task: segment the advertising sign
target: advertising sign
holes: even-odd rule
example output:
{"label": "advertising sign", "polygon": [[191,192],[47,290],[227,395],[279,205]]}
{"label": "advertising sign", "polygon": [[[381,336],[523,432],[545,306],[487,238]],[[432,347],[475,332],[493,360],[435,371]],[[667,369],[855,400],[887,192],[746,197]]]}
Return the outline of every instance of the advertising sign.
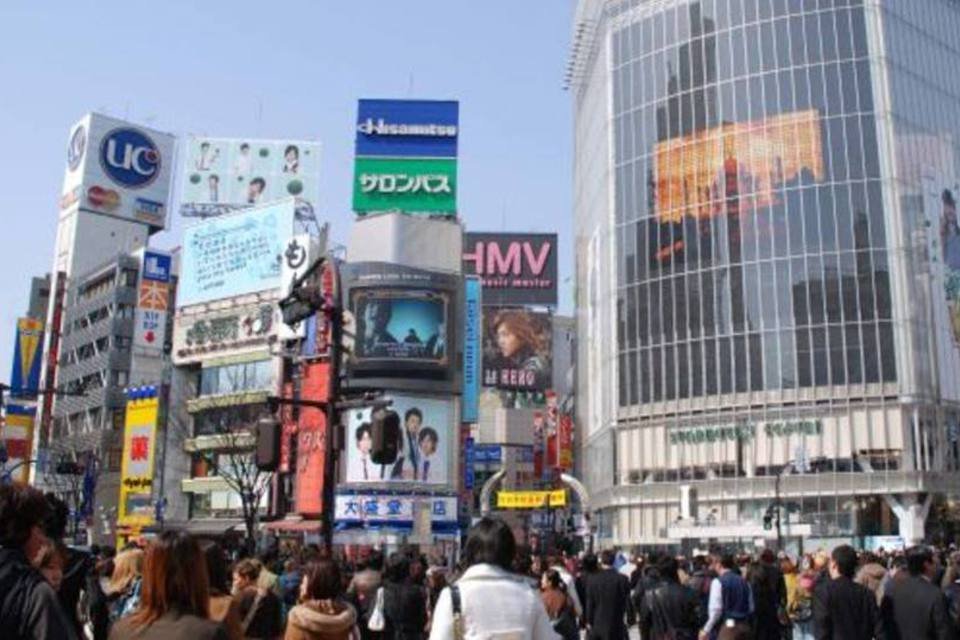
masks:
{"label": "advertising sign", "polygon": [[35,397],[40,387],[40,374],[42,362],[42,350],[44,321],[32,318],[18,318],[17,323],[12,370],[10,380],[10,397]]}
{"label": "advertising sign", "polygon": [[66,155],[67,164],[61,201],[62,211],[71,211],[78,205],[81,211],[141,222],[149,225],[152,231],[162,229],[166,224],[166,208],[169,201],[172,172],[174,139],[171,135],[98,114],[89,114],[71,129]]}
{"label": "advertising sign", "polygon": [[464,282],[464,336],[463,359],[463,381],[461,415],[461,421],[473,423],[479,420],[479,402],[482,353],[482,334],[483,328],[482,311],[481,283],[479,278],[467,276]]}
{"label": "advertising sign", "polygon": [[[328,433],[326,415],[322,408],[302,406],[299,410],[299,416],[297,438],[297,475],[295,485],[295,501],[296,511],[303,515],[320,515],[323,511],[323,497],[326,451],[326,440]],[[301,392],[302,398],[317,402],[329,401],[332,371],[329,362],[312,362],[304,365]]]}
{"label": "advertising sign", "polygon": [[174,320],[173,353],[174,364],[180,365],[194,363],[213,356],[225,356],[266,350],[270,339],[277,334],[279,312],[275,302],[265,302],[240,305],[208,313],[176,316]]}
{"label": "advertising sign", "polygon": [[459,103],[454,101],[366,99],[360,99],[358,106],[357,127],[355,152],[357,156],[418,157],[433,157],[456,158],[457,152]]}
{"label": "advertising sign", "polygon": [[369,494],[348,493],[337,495],[335,499],[335,519],[338,524],[398,525],[412,526],[418,505],[427,505],[432,523],[455,523],[457,519],[457,498],[452,496],[377,495]]}
{"label": "advertising sign", "polygon": [[513,389],[542,391],[550,387],[552,379],[551,319],[549,314],[532,312],[521,309],[506,309],[486,307],[484,311],[484,333],[483,382],[484,386]]}
{"label": "advertising sign", "polygon": [[[282,255],[280,297],[284,298],[292,292],[294,283],[314,262],[320,255],[320,241],[318,237],[307,234],[298,234],[291,237],[286,245]],[[305,337],[306,322],[300,322],[296,328],[292,328],[281,321],[279,328],[279,337],[283,340],[290,340]]]}
{"label": "advertising sign", "polygon": [[517,305],[557,305],[557,234],[493,233],[467,233],[464,240],[463,273],[482,277],[484,304],[494,306]]}
{"label": "advertising sign", "polygon": [[350,304],[355,311],[359,339],[355,345],[356,359],[392,359],[408,361],[423,361],[442,364],[446,362],[448,357],[445,331],[445,322],[448,301],[446,297],[435,292],[410,290],[404,291],[370,290],[356,292]]}
{"label": "advertising sign", "polygon": [[182,182],[181,213],[189,213],[198,205],[225,205],[229,207],[246,207],[293,196],[312,207],[316,206],[319,197],[320,143],[295,140],[254,140],[238,138],[213,138],[190,136],[185,141],[184,177]]}
{"label": "advertising sign", "polygon": [[371,418],[372,410],[368,409],[350,410],[347,431],[347,462],[345,483],[369,483],[446,485],[451,483],[450,471],[452,456],[456,455],[454,424],[454,403],[450,400],[394,394],[391,409],[399,415],[401,422],[401,430],[398,448],[399,454],[395,463],[390,465],[376,465],[369,459],[372,447]]}
{"label": "advertising sign", "polygon": [[566,506],[567,502],[566,489],[547,491],[498,491],[497,496],[497,509],[533,509],[549,507],[553,508]]}
{"label": "advertising sign", "polygon": [[457,164],[455,159],[435,158],[401,158],[357,157],[355,163],[353,197],[353,209],[359,213],[398,211],[406,213],[441,214],[452,216],[456,214]]}
{"label": "advertising sign", "polygon": [[9,474],[10,479],[21,482],[27,482],[29,473],[36,407],[8,403],[6,407],[6,414],[0,435],[5,454],[0,463],[0,481]]}
{"label": "advertising sign", "polygon": [[145,525],[153,522],[154,508],[151,500],[154,465],[154,457],[159,401],[154,392],[143,397],[135,390],[127,403],[125,421],[123,455],[121,465],[121,479],[118,523],[122,525]]}
{"label": "advertising sign", "polygon": [[166,337],[166,326],[169,303],[172,257],[166,252],[148,249],[144,253],[139,285],[138,302],[135,314],[133,343],[140,351],[158,355],[162,353]]}
{"label": "advertising sign", "polygon": [[280,287],[282,257],[294,228],[294,200],[289,199],[209,220],[187,228],[184,233],[181,274],[178,289],[178,307],[186,306]]}

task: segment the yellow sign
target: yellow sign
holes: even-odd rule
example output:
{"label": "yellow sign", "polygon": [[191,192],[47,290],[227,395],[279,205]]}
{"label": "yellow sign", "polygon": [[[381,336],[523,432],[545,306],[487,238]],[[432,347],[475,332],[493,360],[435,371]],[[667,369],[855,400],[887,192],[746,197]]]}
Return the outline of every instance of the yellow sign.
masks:
{"label": "yellow sign", "polygon": [[567,504],[565,488],[551,491],[500,491],[497,495],[497,507],[503,509],[530,509],[550,507],[563,507]]}
{"label": "yellow sign", "polygon": [[131,526],[152,524],[154,519],[154,511],[152,499],[152,484],[154,473],[154,454],[159,404],[157,396],[142,399],[128,400],[125,419],[125,429],[118,515],[118,524]]}

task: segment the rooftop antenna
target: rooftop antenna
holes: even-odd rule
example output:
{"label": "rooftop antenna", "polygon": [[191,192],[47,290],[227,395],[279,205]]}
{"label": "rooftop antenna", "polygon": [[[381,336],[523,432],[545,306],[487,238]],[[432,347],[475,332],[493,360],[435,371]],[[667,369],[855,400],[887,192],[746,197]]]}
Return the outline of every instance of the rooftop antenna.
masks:
{"label": "rooftop antenna", "polygon": [[409,72],[408,80],[407,97],[409,98],[413,97],[414,87],[414,76],[413,72]]}

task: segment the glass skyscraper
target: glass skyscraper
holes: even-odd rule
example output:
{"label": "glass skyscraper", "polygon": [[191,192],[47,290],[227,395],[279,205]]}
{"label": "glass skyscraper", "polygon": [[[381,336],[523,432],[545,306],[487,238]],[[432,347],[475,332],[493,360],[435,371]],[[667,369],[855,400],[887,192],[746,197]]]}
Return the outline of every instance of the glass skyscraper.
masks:
{"label": "glass skyscraper", "polygon": [[602,540],[624,544],[772,537],[777,512],[787,541],[801,537],[871,544],[888,534],[912,541],[950,535],[960,479],[960,236],[956,213],[960,168],[960,2],[940,0],[580,0],[567,79],[575,104],[575,201],[579,332],[578,395],[587,481]]}

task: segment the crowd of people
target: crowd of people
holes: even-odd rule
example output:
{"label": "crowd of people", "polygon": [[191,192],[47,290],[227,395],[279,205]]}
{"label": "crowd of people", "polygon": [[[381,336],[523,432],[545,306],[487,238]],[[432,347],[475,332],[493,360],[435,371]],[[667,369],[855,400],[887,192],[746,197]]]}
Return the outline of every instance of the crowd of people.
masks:
{"label": "crowd of people", "polygon": [[902,551],[861,553],[846,545],[800,557],[764,550],[757,554],[694,553],[692,558],[653,553],[625,556],[621,551],[541,556],[517,545],[513,531],[502,521],[485,517],[470,529],[458,565],[450,567],[443,559],[427,559],[411,549],[384,555],[374,550],[349,562],[315,546],[254,557],[232,557],[216,541],[202,541],[183,532],[167,531],[146,542],[119,550],[95,548],[88,552],[68,548],[62,541],[68,515],[61,501],[22,484],[0,486],[0,638],[118,640],[127,638],[237,640],[247,638],[302,640],[455,640],[493,637],[504,640],[627,640],[633,624],[642,640],[784,640],[957,639],[960,626],[960,553],[919,546]]}

